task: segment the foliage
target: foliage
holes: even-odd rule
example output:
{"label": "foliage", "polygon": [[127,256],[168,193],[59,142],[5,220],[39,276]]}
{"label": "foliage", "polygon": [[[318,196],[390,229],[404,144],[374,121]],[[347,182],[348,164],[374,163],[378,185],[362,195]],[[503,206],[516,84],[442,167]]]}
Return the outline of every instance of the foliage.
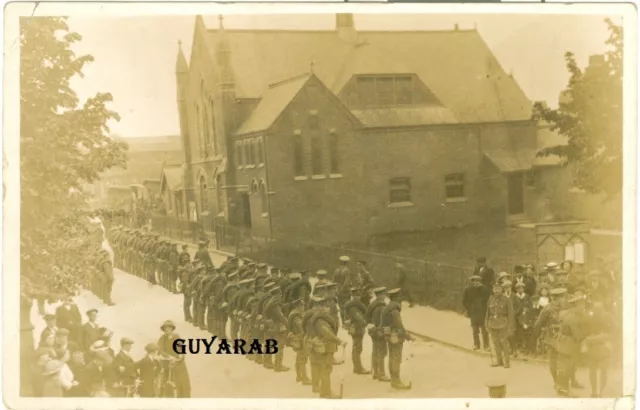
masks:
{"label": "foliage", "polygon": [[82,185],[95,182],[103,171],[115,165],[126,167],[126,144],[119,143],[108,137],[107,121],[120,119],[116,112],[108,110],[107,105],[112,99],[111,95],[99,93],[82,104],[70,86],[70,80],[77,75],[81,76],[84,65],[94,60],[90,55],[77,57],[71,48],[74,43],[81,40],[81,35],[69,31],[65,17],[32,17],[21,19],[20,85],[21,89],[20,109],[21,175],[21,290],[24,297],[39,295],[61,296],[75,293],[81,287],[87,285],[97,268],[96,252],[99,248],[101,235],[99,225],[90,222],[86,196]]}
{"label": "foliage", "polygon": [[549,147],[539,152],[540,156],[557,155],[574,165],[574,186],[591,193],[605,193],[609,198],[621,192],[622,184],[622,56],[623,33],[621,27],[606,19],[610,34],[606,43],[610,49],[603,55],[594,57],[584,71],[579,68],[571,51],[565,54],[566,65],[570,75],[570,79],[556,110],[551,109],[543,102],[534,103],[533,118],[550,123],[554,131],[567,138],[567,145]]}

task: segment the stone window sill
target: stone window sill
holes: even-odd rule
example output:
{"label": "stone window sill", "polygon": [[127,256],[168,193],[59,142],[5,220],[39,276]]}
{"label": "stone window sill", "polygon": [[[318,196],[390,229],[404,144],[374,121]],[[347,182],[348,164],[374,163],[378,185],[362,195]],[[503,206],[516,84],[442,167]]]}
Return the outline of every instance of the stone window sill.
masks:
{"label": "stone window sill", "polygon": [[343,178],[343,175],[341,174],[330,174],[329,178],[334,179]]}
{"label": "stone window sill", "polygon": [[239,166],[236,168],[241,169],[245,168],[243,167],[245,166]]}
{"label": "stone window sill", "polygon": [[455,197],[453,198],[447,198],[445,202],[450,203],[454,203],[467,202],[467,197]]}
{"label": "stone window sill", "polygon": [[262,213],[261,216],[263,218],[268,218],[269,214],[267,213]]}
{"label": "stone window sill", "polygon": [[248,165],[244,167],[247,169],[252,169],[256,167],[255,165]]}
{"label": "stone window sill", "polygon": [[261,163],[257,166],[260,168],[264,167],[264,163]]}
{"label": "stone window sill", "polygon": [[388,204],[388,208],[399,208],[412,207],[415,205],[411,202],[395,202],[397,203],[392,203]]}
{"label": "stone window sill", "polygon": [[312,180],[319,180],[326,179],[326,175],[314,175],[310,178],[312,178]]}
{"label": "stone window sill", "polygon": [[308,177],[306,176],[295,176],[294,179],[296,181],[304,181],[308,180]]}

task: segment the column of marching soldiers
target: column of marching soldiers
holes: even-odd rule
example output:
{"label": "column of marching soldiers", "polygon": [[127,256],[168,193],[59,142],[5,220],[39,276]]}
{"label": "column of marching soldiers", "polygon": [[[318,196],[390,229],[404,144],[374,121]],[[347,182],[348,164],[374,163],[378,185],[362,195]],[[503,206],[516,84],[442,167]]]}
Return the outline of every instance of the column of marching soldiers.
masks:
{"label": "column of marching soldiers", "polygon": [[[333,356],[341,350],[343,354],[347,343],[337,336],[341,323],[352,338],[353,373],[363,375],[372,374],[374,380],[389,382],[395,389],[410,389],[412,385],[403,383],[400,378],[403,344],[413,338],[404,328],[400,314],[401,290],[375,286],[364,262],[358,262],[358,270],[349,270],[350,257],[340,256],[340,266],[331,274],[322,269],[314,273],[318,280],[313,288],[309,279],[310,271],[293,272],[289,269],[270,268],[265,264],[229,256],[219,268],[214,267],[208,251],[208,241],[200,241],[193,261],[186,245],[179,246],[153,232],[116,226],[108,230],[108,240],[114,250],[114,263],[116,267],[175,293],[183,293],[184,320],[221,338],[242,339],[247,341],[273,339],[292,348],[296,354],[295,365],[296,382],[309,386],[321,398],[340,398],[332,390],[330,380],[333,366],[343,362]],[[245,358],[276,372],[284,372],[290,370],[283,363],[284,348],[279,348],[276,355],[263,354],[245,355]],[[367,332],[372,337],[372,372],[363,366],[361,357],[364,336]],[[384,360],[388,355],[389,378],[386,373]],[[307,370],[307,362],[310,362],[310,376]],[[227,321],[231,334],[227,335]]]}

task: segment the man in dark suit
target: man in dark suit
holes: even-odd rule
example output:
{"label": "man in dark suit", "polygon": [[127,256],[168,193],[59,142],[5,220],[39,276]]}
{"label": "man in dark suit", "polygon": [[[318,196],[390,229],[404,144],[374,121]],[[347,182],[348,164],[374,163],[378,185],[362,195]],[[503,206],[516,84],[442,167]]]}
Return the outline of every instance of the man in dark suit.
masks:
{"label": "man in dark suit", "polygon": [[[134,341],[131,339],[125,337],[120,340],[121,349],[115,357],[112,363],[113,369],[116,375],[116,380],[119,385],[132,385],[137,377],[137,373],[135,367],[135,363],[130,354],[130,351]],[[118,397],[126,397],[126,388],[118,388]]]}
{"label": "man in dark suit", "polygon": [[494,279],[495,274],[493,269],[486,265],[486,257],[482,256],[478,257],[476,261],[477,263],[476,267],[474,271],[474,275],[480,276],[482,284],[488,289],[491,289],[493,285]]}
{"label": "man in dark suit", "polygon": [[111,393],[113,390],[113,386],[116,382],[115,375],[111,366],[111,361],[107,352],[107,346],[101,341],[96,341],[89,349],[92,359],[87,365],[84,375],[86,388],[91,397],[98,393],[107,391]]}
{"label": "man in dark suit", "polygon": [[161,369],[159,363],[156,358],[158,347],[155,343],[149,343],[144,347],[147,353],[144,358],[134,364],[134,367],[139,374],[140,380],[142,383],[139,392],[141,398],[148,398],[159,397],[161,391],[156,391],[156,380],[159,375]]}
{"label": "man in dark suit", "polygon": [[45,319],[46,326],[41,333],[40,338],[41,341],[48,337],[51,333],[54,337],[58,330],[58,328],[56,325],[56,316],[51,314],[45,314],[44,317],[44,321]]}
{"label": "man in dark suit", "polygon": [[490,349],[488,332],[484,324],[488,300],[491,295],[491,291],[481,284],[482,277],[475,275],[470,278],[471,282],[470,286],[465,289],[463,299],[463,306],[471,323],[474,346],[473,350],[480,350],[480,332],[482,335],[482,347],[487,351]]}
{"label": "man in dark suit", "polygon": [[61,328],[66,328],[69,332],[69,340],[78,343],[80,342],[80,329],[82,320],[80,312],[77,305],[73,301],[72,297],[68,297],[63,303],[63,304],[56,309],[56,324]]}
{"label": "man in dark suit", "polygon": [[88,320],[82,327],[82,341],[81,346],[85,352],[90,352],[91,347],[95,341],[97,341],[100,337],[99,331],[100,327],[96,321],[98,312],[97,309],[90,309],[86,312]]}

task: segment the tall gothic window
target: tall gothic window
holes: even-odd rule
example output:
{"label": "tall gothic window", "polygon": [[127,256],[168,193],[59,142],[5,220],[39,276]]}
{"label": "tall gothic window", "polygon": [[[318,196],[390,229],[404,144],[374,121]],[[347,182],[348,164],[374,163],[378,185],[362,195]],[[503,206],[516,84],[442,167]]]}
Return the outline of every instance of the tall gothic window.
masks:
{"label": "tall gothic window", "polygon": [[201,176],[199,182],[199,187],[201,203],[201,213],[207,212],[208,210],[208,205],[207,184],[204,176]]}
{"label": "tall gothic window", "polygon": [[216,129],[215,124],[215,118],[214,103],[213,98],[209,98],[209,104],[211,123],[211,129],[212,139],[213,151],[214,155],[218,153],[219,151]]}
{"label": "tall gothic window", "polygon": [[296,134],[293,139],[294,151],[294,172],[295,176],[305,176],[304,163],[304,153],[303,146],[302,135]]}
{"label": "tall gothic window", "polygon": [[339,165],[338,139],[336,132],[331,132],[329,135],[330,160],[330,174],[340,174]]}
{"label": "tall gothic window", "polygon": [[222,189],[222,182],[221,175],[218,174],[215,179],[216,185],[216,202],[218,213],[219,214],[224,212],[223,196]]}
{"label": "tall gothic window", "polygon": [[200,106],[196,105],[196,125],[198,142],[199,152],[201,157],[204,157],[205,155],[204,140],[203,136],[202,121],[202,114],[200,108]]}
{"label": "tall gothic window", "polygon": [[263,138],[262,140],[261,138],[257,140],[257,160],[258,164],[264,164],[264,147]]}
{"label": "tall gothic window", "polygon": [[324,174],[322,164],[322,140],[321,135],[317,134],[312,135],[311,142],[311,149],[312,159],[311,157],[312,165],[312,175],[320,175]]}
{"label": "tall gothic window", "polygon": [[266,185],[264,181],[261,181],[260,188],[260,193],[261,213],[263,214],[267,214],[268,212],[268,199],[267,194],[268,196]]}

